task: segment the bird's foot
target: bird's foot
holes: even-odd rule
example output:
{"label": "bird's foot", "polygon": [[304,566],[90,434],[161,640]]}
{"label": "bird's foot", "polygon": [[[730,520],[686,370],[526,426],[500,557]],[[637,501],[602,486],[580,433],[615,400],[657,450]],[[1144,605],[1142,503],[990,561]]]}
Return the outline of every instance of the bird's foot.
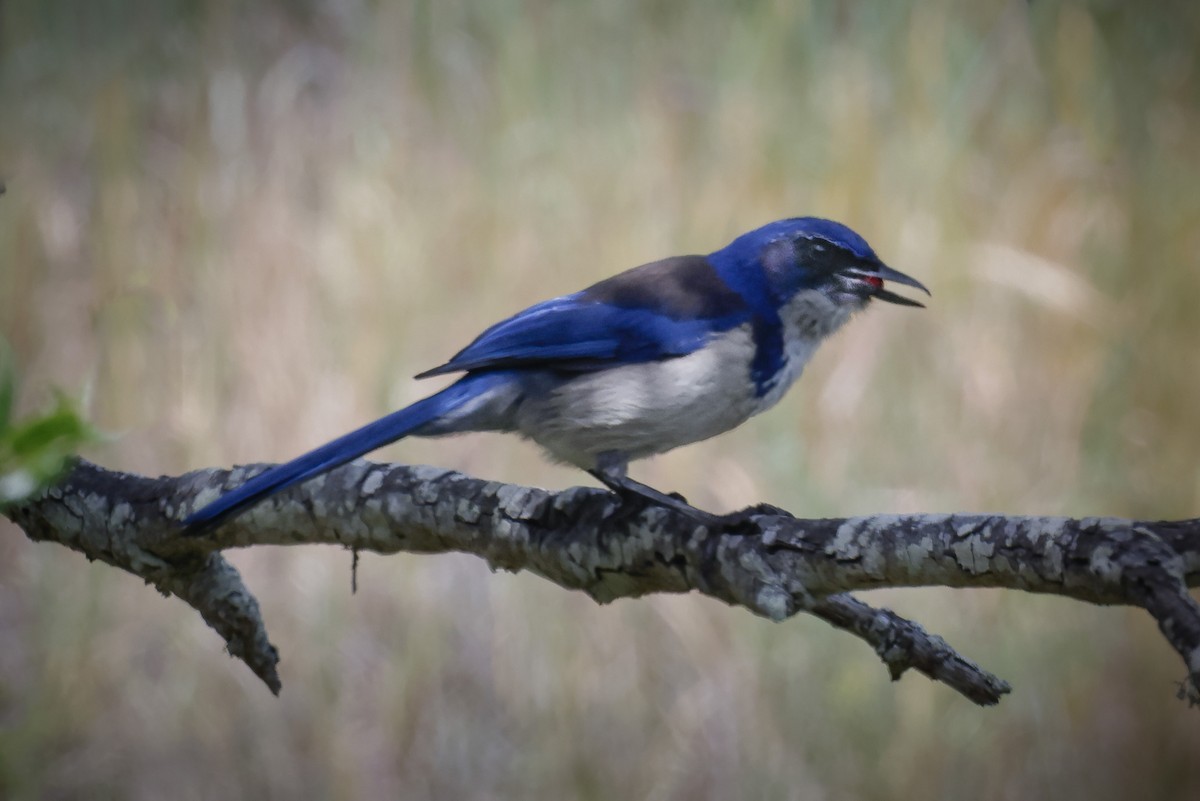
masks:
{"label": "bird's foot", "polygon": [[768,503],[759,503],[720,517],[720,528],[725,533],[744,535],[758,535],[762,533],[762,528],[756,519],[762,517],[783,517],[795,520],[795,515],[786,510]]}
{"label": "bird's foot", "polygon": [[684,496],[678,493],[661,493],[651,488],[649,493],[639,489],[621,487],[614,490],[621,499],[622,510],[628,510],[628,514],[635,515],[654,507],[665,508],[682,515],[695,522],[713,529],[721,525],[722,517],[705,511],[689,504]]}
{"label": "bird's foot", "polygon": [[721,524],[722,518],[693,506],[679,493],[665,493],[622,475],[593,471],[592,474],[621,498],[621,507],[618,513],[621,519],[627,519],[653,507],[667,508],[715,531]]}

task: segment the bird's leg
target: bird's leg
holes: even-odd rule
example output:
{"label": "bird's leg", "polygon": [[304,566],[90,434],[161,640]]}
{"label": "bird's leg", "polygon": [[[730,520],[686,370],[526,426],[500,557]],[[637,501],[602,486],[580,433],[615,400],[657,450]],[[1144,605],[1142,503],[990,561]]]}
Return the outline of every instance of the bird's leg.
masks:
{"label": "bird's leg", "polygon": [[587,471],[594,477],[621,497],[624,503],[638,502],[643,506],[651,504],[667,508],[689,517],[699,523],[710,527],[721,524],[722,518],[699,509],[687,503],[682,496],[666,494],[647,485],[627,477],[627,461],[619,455],[611,452],[605,452],[598,457],[596,467]]}

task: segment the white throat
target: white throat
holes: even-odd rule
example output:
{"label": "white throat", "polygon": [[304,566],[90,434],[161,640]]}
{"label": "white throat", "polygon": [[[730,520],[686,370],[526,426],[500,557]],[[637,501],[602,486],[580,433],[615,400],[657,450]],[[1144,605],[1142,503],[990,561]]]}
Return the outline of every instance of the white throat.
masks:
{"label": "white throat", "polygon": [[800,291],[780,309],[780,316],[783,323],[784,362],[760,401],[761,405],[757,412],[765,411],[775,405],[800,376],[819,345],[848,321],[853,312],[861,308],[835,303],[822,293],[815,290]]}

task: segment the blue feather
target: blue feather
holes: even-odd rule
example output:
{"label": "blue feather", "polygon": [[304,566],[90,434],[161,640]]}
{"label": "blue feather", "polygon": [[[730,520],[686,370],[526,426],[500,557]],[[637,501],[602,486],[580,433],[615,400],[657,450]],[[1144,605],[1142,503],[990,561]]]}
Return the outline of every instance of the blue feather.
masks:
{"label": "blue feather", "polygon": [[739,261],[751,261],[759,257],[763,248],[775,241],[788,238],[820,239],[848,252],[862,261],[878,262],[878,258],[865,239],[847,226],[828,219],[813,217],[799,217],[775,221],[740,236],[720,251]]}
{"label": "blue feather", "polygon": [[504,380],[504,376],[490,375],[465,377],[444,390],[355,430],[286,463],[269,468],[190,516],[183,522],[190,534],[197,534],[212,528],[265,498],[303,481],[321,474],[410,434],[458,409],[466,403],[474,400]]}
{"label": "blue feather", "polygon": [[582,291],[540,303],[489,328],[445,364],[416,375],[421,378],[454,372],[519,368],[541,368],[572,372],[592,371],[622,364],[639,363],[686,355],[703,346],[711,336],[750,320],[751,313],[743,298],[721,284],[715,268],[702,256],[669,259],[635,268]]}

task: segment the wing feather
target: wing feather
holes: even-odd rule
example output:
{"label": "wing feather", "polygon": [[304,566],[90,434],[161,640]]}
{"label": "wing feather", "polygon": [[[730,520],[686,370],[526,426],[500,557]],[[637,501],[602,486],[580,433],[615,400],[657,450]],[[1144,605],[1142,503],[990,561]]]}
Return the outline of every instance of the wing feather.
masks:
{"label": "wing feather", "polygon": [[726,286],[705,257],[688,255],[640,266],[579,292],[539,303],[489,328],[445,364],[417,375],[421,378],[455,372],[521,367],[586,372],[618,365],[678,357],[702,347],[711,335],[750,320],[751,312],[742,297]]}

